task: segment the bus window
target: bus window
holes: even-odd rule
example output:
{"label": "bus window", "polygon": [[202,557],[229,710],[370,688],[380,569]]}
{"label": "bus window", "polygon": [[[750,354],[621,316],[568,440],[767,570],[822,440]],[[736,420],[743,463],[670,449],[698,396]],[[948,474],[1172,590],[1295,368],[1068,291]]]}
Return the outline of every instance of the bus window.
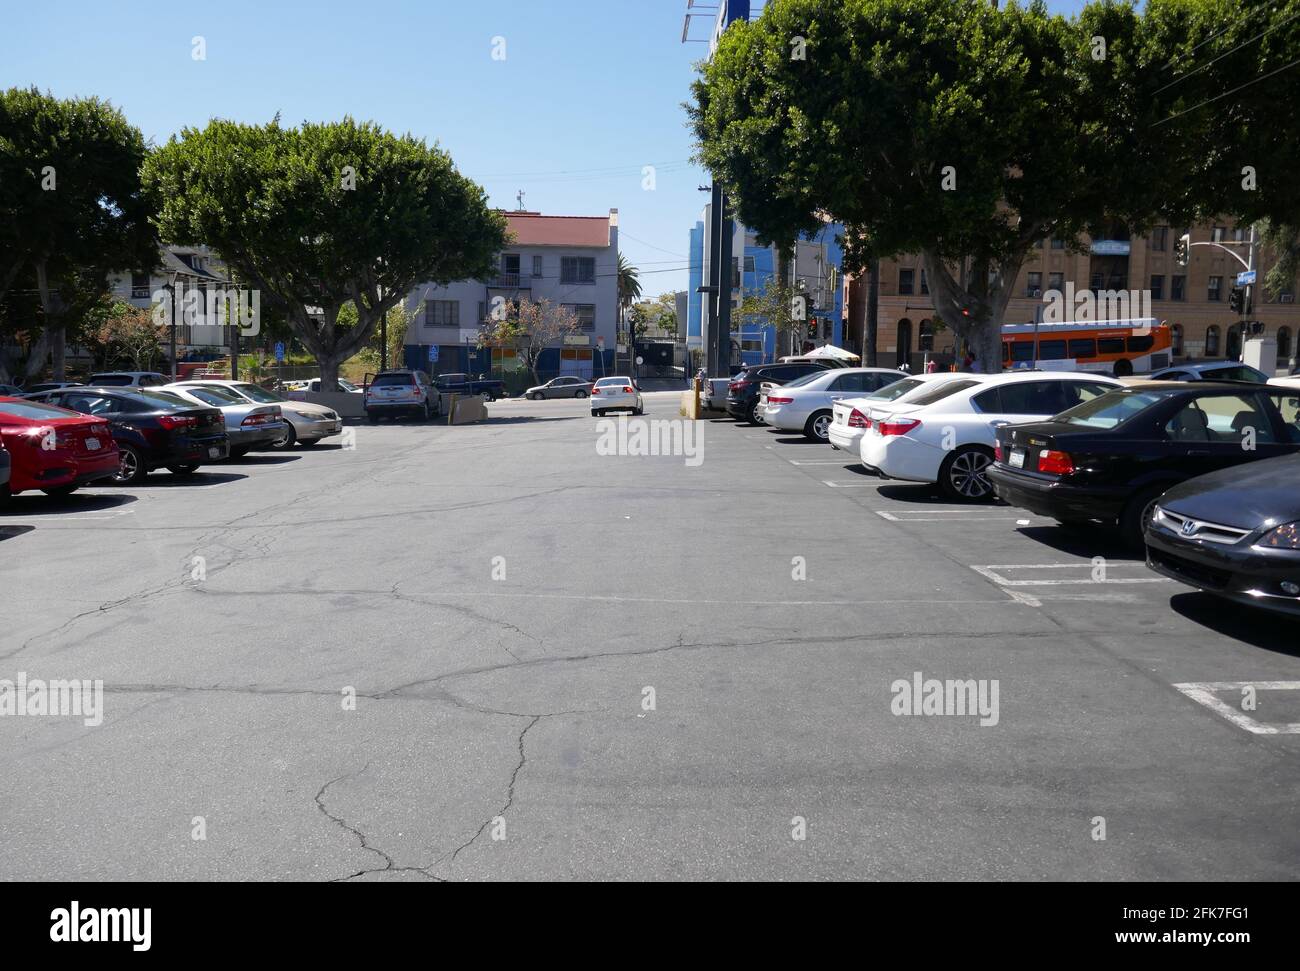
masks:
{"label": "bus window", "polygon": [[1153,349],[1155,342],[1154,336],[1150,334],[1138,336],[1130,336],[1127,340],[1127,345],[1129,353],[1146,353]]}
{"label": "bus window", "polygon": [[1040,360],[1061,360],[1066,358],[1066,340],[1045,340],[1039,342],[1039,351],[1038,356]]}
{"label": "bus window", "polygon": [[1098,351],[1099,355],[1104,355],[1121,354],[1125,353],[1125,348],[1124,339],[1120,337],[1114,338],[1102,338],[1098,339]]}
{"label": "bus window", "polygon": [[1018,341],[1011,344],[1012,361],[1017,362],[1031,362],[1033,359],[1033,346],[1032,341]]}
{"label": "bus window", "polygon": [[1089,338],[1087,339],[1073,339],[1069,341],[1069,356],[1076,359],[1087,358],[1092,358],[1096,356],[1096,343],[1094,339]]}

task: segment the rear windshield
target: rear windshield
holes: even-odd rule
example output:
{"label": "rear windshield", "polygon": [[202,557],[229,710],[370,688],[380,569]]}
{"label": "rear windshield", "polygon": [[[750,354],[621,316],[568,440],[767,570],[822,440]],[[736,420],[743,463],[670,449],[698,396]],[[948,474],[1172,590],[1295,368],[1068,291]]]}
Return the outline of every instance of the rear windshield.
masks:
{"label": "rear windshield", "polygon": [[1244,365],[1238,365],[1212,369],[1202,369],[1201,376],[1203,380],[1228,380],[1261,383],[1267,383],[1267,377],[1261,372],[1252,367]]}
{"label": "rear windshield", "polygon": [[122,395],[130,399],[141,402],[152,408],[161,405],[171,407],[195,407],[192,403],[174,394],[150,389],[143,389],[128,395]]}
{"label": "rear windshield", "polygon": [[207,403],[218,407],[231,404],[243,403],[244,399],[232,392],[220,387],[195,387],[191,386],[183,389],[189,394]]}
{"label": "rear windshield", "polygon": [[29,401],[22,402],[0,402],[0,412],[19,417],[39,420],[74,417],[80,416],[77,412],[47,404]]}
{"label": "rear windshield", "polygon": [[865,396],[868,400],[879,401],[890,401],[895,400],[927,383],[919,378],[904,378],[887,385],[869,395]]}
{"label": "rear windshield", "polygon": [[909,398],[909,403],[921,405],[927,405],[944,399],[956,393],[979,385],[981,382],[970,380],[941,381],[934,387],[921,392]]}
{"label": "rear windshield", "polygon": [[261,403],[277,403],[284,402],[286,399],[275,393],[254,384],[240,384],[236,386],[238,391],[255,401]]}
{"label": "rear windshield", "polygon": [[375,377],[370,387],[397,386],[409,386],[415,383],[414,377],[409,374],[382,374]]}
{"label": "rear windshield", "polygon": [[1100,429],[1109,429],[1121,426],[1152,405],[1162,400],[1163,396],[1156,393],[1116,390],[1088,400],[1057,415],[1053,420],[1067,424]]}
{"label": "rear windshield", "polygon": [[131,376],[122,374],[103,374],[101,375],[94,375],[90,380],[92,385],[105,387],[118,386],[127,386],[131,384],[132,380]]}
{"label": "rear windshield", "polygon": [[629,378],[623,377],[608,377],[600,379],[596,382],[596,386],[601,387],[611,385],[627,385],[631,383]]}

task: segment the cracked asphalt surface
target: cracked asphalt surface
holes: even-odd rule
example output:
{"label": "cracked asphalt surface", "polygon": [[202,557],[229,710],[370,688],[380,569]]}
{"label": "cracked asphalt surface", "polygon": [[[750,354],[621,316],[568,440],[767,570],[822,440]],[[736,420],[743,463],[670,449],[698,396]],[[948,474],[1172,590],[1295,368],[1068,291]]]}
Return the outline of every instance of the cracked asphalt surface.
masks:
{"label": "cracked asphalt surface", "polygon": [[[1006,506],[950,507],[923,489],[861,477],[841,454],[765,429],[704,422],[704,460],[597,455],[597,431],[584,402],[497,402],[488,425],[359,425],[354,450],[330,446],[216,466],[187,482],[158,473],[143,487],[90,489],[62,501],[24,494],[0,518],[0,564],[4,587],[0,677],[103,679],[106,716],[98,728],[72,718],[0,717],[0,871],[7,880],[952,879],[1295,879],[1300,868],[1300,734],[1249,732],[1174,687],[1189,682],[1296,683],[1259,692],[1258,724],[1300,726],[1300,628],[1156,581],[1100,533],[1080,538]],[[982,729],[972,717],[895,717],[889,685],[921,671],[927,677],[999,680],[999,724]],[[651,395],[648,417],[675,417],[676,395]],[[1106,556],[1113,582],[1087,583],[1094,556]],[[807,839],[792,839],[795,817],[806,819]]]}

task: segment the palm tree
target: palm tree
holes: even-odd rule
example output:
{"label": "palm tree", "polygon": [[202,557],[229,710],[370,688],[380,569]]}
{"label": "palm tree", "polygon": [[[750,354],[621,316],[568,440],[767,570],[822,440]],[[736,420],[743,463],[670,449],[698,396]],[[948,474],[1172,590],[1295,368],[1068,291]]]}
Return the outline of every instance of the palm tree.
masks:
{"label": "palm tree", "polygon": [[625,318],[627,310],[642,296],[642,289],[639,281],[637,268],[628,263],[626,258],[621,252],[618,257],[618,298],[621,318]]}

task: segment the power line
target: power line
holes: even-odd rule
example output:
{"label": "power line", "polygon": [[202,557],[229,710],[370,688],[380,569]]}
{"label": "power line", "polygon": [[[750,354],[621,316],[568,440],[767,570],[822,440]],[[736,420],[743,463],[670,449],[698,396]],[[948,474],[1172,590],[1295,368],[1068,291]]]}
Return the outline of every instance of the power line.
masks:
{"label": "power line", "polygon": [[1269,73],[1256,78],[1224,93],[1208,99],[1192,107],[1176,113],[1160,121],[1154,123],[1149,127],[1155,127],[1194,111],[1206,105],[1230,96],[1244,89],[1269,78],[1299,64],[1300,58]]}
{"label": "power line", "polygon": [[[1274,0],[1263,0],[1240,18],[1235,20],[1213,33],[1187,52],[1187,56],[1191,56],[1198,50],[1231,28],[1253,16],[1256,11],[1271,4]],[[1161,71],[1165,71],[1175,66],[1178,59],[1177,55],[1175,58],[1161,68]]]}
{"label": "power line", "polygon": [[1208,68],[1217,62],[1248,45],[1260,39],[1269,33],[1300,17],[1299,11],[1285,20],[1271,26],[1257,35],[1243,42],[1225,53],[1221,54],[1199,67],[1175,78],[1157,90],[1153,94],[1158,94],[1182,81],[1195,75]]}
{"label": "power line", "polygon": [[[576,175],[611,172],[615,173],[631,171],[635,168],[638,172],[643,166],[637,166],[625,164],[586,169],[572,169],[543,171],[492,173],[476,176],[480,178],[517,178],[522,179],[564,175]],[[690,163],[691,159],[682,159],[656,163],[646,163],[657,169]]]}

